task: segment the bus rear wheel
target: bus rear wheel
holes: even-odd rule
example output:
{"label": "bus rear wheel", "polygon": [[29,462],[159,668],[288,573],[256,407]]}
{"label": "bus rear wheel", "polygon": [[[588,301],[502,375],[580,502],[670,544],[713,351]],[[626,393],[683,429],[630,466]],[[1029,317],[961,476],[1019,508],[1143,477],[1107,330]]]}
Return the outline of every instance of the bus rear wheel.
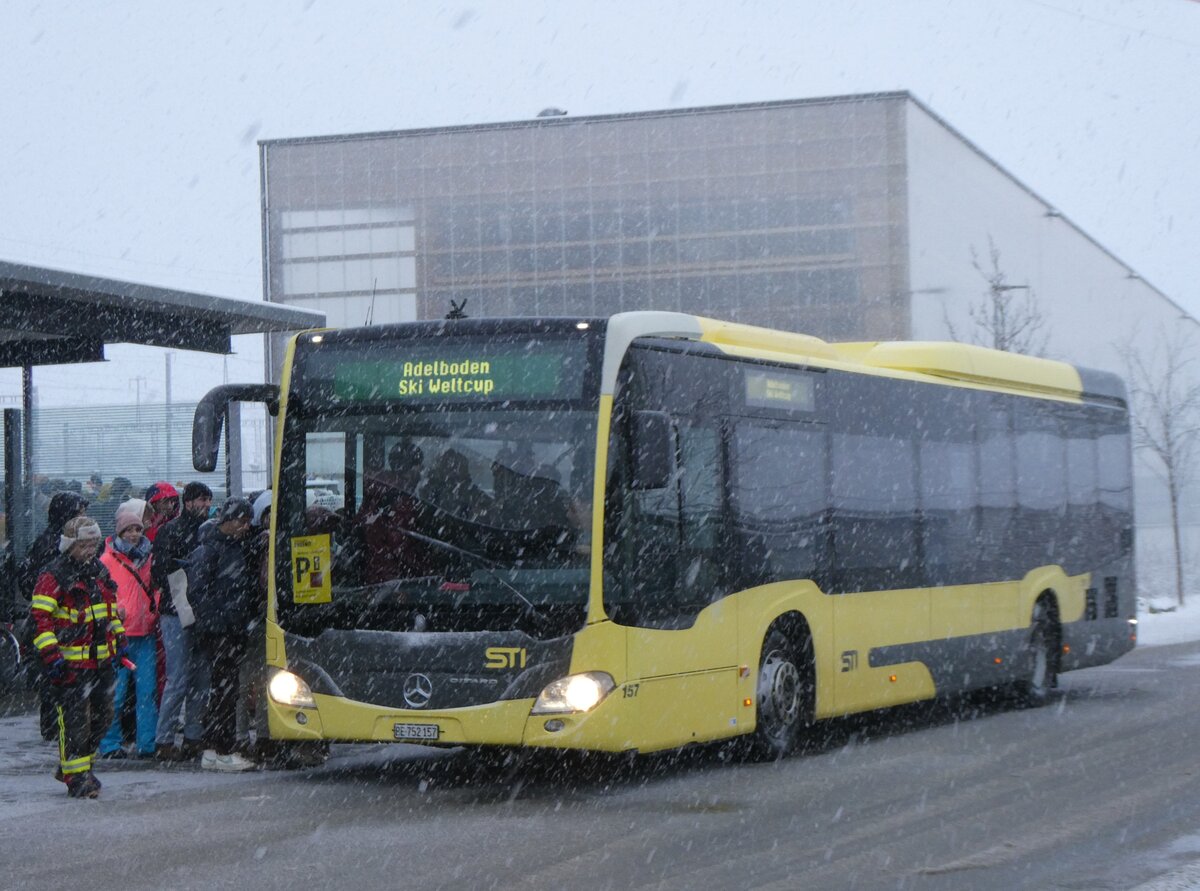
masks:
{"label": "bus rear wheel", "polygon": [[803,657],[806,650],[788,637],[782,630],[775,628],[768,632],[763,644],[756,689],[757,724],[750,746],[750,754],[756,760],[776,760],[785,757],[795,749],[801,733],[811,720],[812,700],[811,667]]}
{"label": "bus rear wheel", "polygon": [[1034,608],[1029,639],[1024,652],[1024,677],[1016,683],[1016,692],[1021,703],[1030,707],[1040,706],[1046,703],[1057,684],[1059,643],[1058,627],[1050,606],[1044,601],[1040,601]]}

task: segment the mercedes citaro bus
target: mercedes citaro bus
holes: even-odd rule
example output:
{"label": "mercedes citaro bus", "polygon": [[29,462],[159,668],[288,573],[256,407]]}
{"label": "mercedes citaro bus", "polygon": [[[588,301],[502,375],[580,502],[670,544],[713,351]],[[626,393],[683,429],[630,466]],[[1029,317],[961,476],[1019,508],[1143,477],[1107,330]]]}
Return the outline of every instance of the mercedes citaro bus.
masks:
{"label": "mercedes citaro bus", "polygon": [[[1061,672],[1109,662],[1133,648],[1136,635],[1129,421],[1123,384],[1111,374],[957,343],[841,343],[677,313],[631,312],[605,318],[459,320],[301,333],[289,343],[280,386],[225,386],[210,392],[197,411],[193,442],[197,467],[210,470],[229,401],[266,401],[277,417],[266,638],[270,735],[285,740],[384,741],[646,752],[742,736],[751,752],[778,758],[820,720],[979,688],[1006,688],[1032,704],[1046,699]],[[305,493],[311,479],[336,480],[344,502],[337,511],[311,504]]]}

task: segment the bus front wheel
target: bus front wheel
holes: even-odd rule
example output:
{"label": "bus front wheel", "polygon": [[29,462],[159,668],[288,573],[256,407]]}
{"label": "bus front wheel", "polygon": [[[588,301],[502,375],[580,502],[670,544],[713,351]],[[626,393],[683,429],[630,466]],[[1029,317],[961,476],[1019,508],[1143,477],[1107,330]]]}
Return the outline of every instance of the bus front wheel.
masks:
{"label": "bus front wheel", "polygon": [[777,760],[793,752],[803,729],[811,722],[812,700],[811,663],[803,657],[808,650],[777,627],[768,632],[763,644],[756,689],[757,723],[751,743],[751,755],[757,760]]}
{"label": "bus front wheel", "polygon": [[1059,644],[1059,633],[1052,607],[1043,599],[1034,608],[1029,639],[1024,654],[1025,676],[1017,682],[1016,689],[1019,699],[1024,705],[1034,707],[1044,705],[1057,685]]}

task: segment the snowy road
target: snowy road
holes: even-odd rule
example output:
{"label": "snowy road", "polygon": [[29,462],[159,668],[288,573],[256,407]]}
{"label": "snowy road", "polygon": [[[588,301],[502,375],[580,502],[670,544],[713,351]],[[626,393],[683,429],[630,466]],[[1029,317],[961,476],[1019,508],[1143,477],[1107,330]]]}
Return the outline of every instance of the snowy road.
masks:
{"label": "snowy road", "polygon": [[778,765],[726,765],[713,751],[641,760],[631,768],[619,759],[588,759],[513,769],[478,763],[470,754],[434,755],[410,747],[346,748],[318,772],[217,776],[136,765],[103,771],[104,795],[98,802],[69,801],[50,776],[52,747],[34,741],[33,718],[0,718],[0,887],[74,887],[86,873],[88,888],[272,888],[294,886],[354,888],[607,888],[950,889],[1200,887],[1199,643],[1140,649],[1111,666],[1065,676],[1059,697],[1045,709],[923,707],[903,710],[882,719],[837,722],[824,744]]}

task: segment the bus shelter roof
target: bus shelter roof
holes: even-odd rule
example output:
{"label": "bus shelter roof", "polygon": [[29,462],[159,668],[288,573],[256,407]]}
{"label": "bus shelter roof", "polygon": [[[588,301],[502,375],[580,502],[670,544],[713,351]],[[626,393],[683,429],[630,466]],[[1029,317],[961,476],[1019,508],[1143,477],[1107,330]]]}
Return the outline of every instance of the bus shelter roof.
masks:
{"label": "bus shelter roof", "polygon": [[0,261],[0,367],[11,367],[103,361],[105,344],[129,343],[223,354],[231,351],[231,335],[291,331],[325,326],[325,313],[262,302],[252,302]]}

